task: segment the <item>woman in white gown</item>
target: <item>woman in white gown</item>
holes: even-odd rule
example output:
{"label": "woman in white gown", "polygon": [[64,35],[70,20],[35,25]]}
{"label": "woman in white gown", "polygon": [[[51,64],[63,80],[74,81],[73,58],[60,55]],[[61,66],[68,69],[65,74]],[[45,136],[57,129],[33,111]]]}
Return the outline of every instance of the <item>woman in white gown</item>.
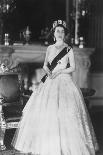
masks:
{"label": "woman in white gown", "polygon": [[[44,83],[41,82],[36,92],[33,92],[29,100],[24,108],[22,117],[17,130],[13,139],[12,145],[13,145],[15,149],[25,153],[30,153],[36,155],[91,155],[95,155],[95,151],[98,147],[95,136],[94,132],[83,98],[82,94],[80,90],[72,80],[71,74],[75,69],[75,62],[74,58],[73,49],[68,46],[64,41],[66,25],[64,21],[59,20],[54,22],[53,27],[54,32],[54,36],[56,40],[56,44],[50,45],[47,49],[46,56],[43,68],[44,68],[48,76]],[[51,64],[53,60],[60,52],[64,47],[67,47],[68,53],[60,59],[54,69],[51,71],[48,66],[48,63]],[[66,68],[69,61],[70,67]]]}

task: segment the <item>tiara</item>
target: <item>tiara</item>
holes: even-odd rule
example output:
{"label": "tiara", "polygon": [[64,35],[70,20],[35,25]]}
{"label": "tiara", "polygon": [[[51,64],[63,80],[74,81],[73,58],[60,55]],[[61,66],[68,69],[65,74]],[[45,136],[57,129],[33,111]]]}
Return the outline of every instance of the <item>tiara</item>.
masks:
{"label": "tiara", "polygon": [[65,21],[61,20],[56,20],[58,21],[54,21],[53,24],[53,28],[54,28],[59,25],[59,24],[64,26],[66,29],[67,26]]}

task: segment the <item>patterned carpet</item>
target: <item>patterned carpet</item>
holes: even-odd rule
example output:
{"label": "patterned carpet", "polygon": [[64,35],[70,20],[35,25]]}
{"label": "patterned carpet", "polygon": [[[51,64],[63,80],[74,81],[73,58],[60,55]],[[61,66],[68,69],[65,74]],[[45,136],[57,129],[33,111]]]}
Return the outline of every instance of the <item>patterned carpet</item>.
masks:
{"label": "patterned carpet", "polygon": [[30,153],[28,154],[21,153],[17,151],[13,150],[7,150],[3,151],[0,151],[0,155],[34,155]]}
{"label": "patterned carpet", "polygon": [[0,151],[0,155],[26,155],[28,154],[23,154],[14,150],[6,150],[4,151]]}
{"label": "patterned carpet", "polygon": [[[3,151],[0,151],[0,155],[32,155],[30,154],[25,154],[18,152],[14,150],[7,150]],[[103,153],[101,152],[99,152],[95,155],[103,155]]]}

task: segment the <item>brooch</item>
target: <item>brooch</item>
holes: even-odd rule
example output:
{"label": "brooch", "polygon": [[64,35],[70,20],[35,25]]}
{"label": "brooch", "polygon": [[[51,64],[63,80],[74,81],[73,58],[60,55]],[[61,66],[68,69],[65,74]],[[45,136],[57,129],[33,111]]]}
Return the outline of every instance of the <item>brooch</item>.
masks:
{"label": "brooch", "polygon": [[56,63],[61,64],[61,61],[60,60]]}

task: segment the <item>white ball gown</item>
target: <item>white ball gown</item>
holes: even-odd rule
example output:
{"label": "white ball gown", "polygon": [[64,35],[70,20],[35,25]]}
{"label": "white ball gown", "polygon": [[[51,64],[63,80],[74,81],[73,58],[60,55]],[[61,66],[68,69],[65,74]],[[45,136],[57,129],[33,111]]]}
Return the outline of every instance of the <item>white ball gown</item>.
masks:
{"label": "white ball gown", "polygon": [[[97,148],[97,144],[95,136],[93,129],[83,98],[82,94],[80,90],[73,81],[71,74],[59,74],[56,78],[52,79],[48,77],[45,82],[40,84],[36,92],[33,92],[29,100],[24,108],[22,117],[12,142],[12,145],[18,150],[25,153],[31,153],[34,155],[95,155],[95,149]],[[67,64],[67,55],[61,59],[61,64],[58,64],[54,70],[54,72],[64,67],[65,68]]]}

